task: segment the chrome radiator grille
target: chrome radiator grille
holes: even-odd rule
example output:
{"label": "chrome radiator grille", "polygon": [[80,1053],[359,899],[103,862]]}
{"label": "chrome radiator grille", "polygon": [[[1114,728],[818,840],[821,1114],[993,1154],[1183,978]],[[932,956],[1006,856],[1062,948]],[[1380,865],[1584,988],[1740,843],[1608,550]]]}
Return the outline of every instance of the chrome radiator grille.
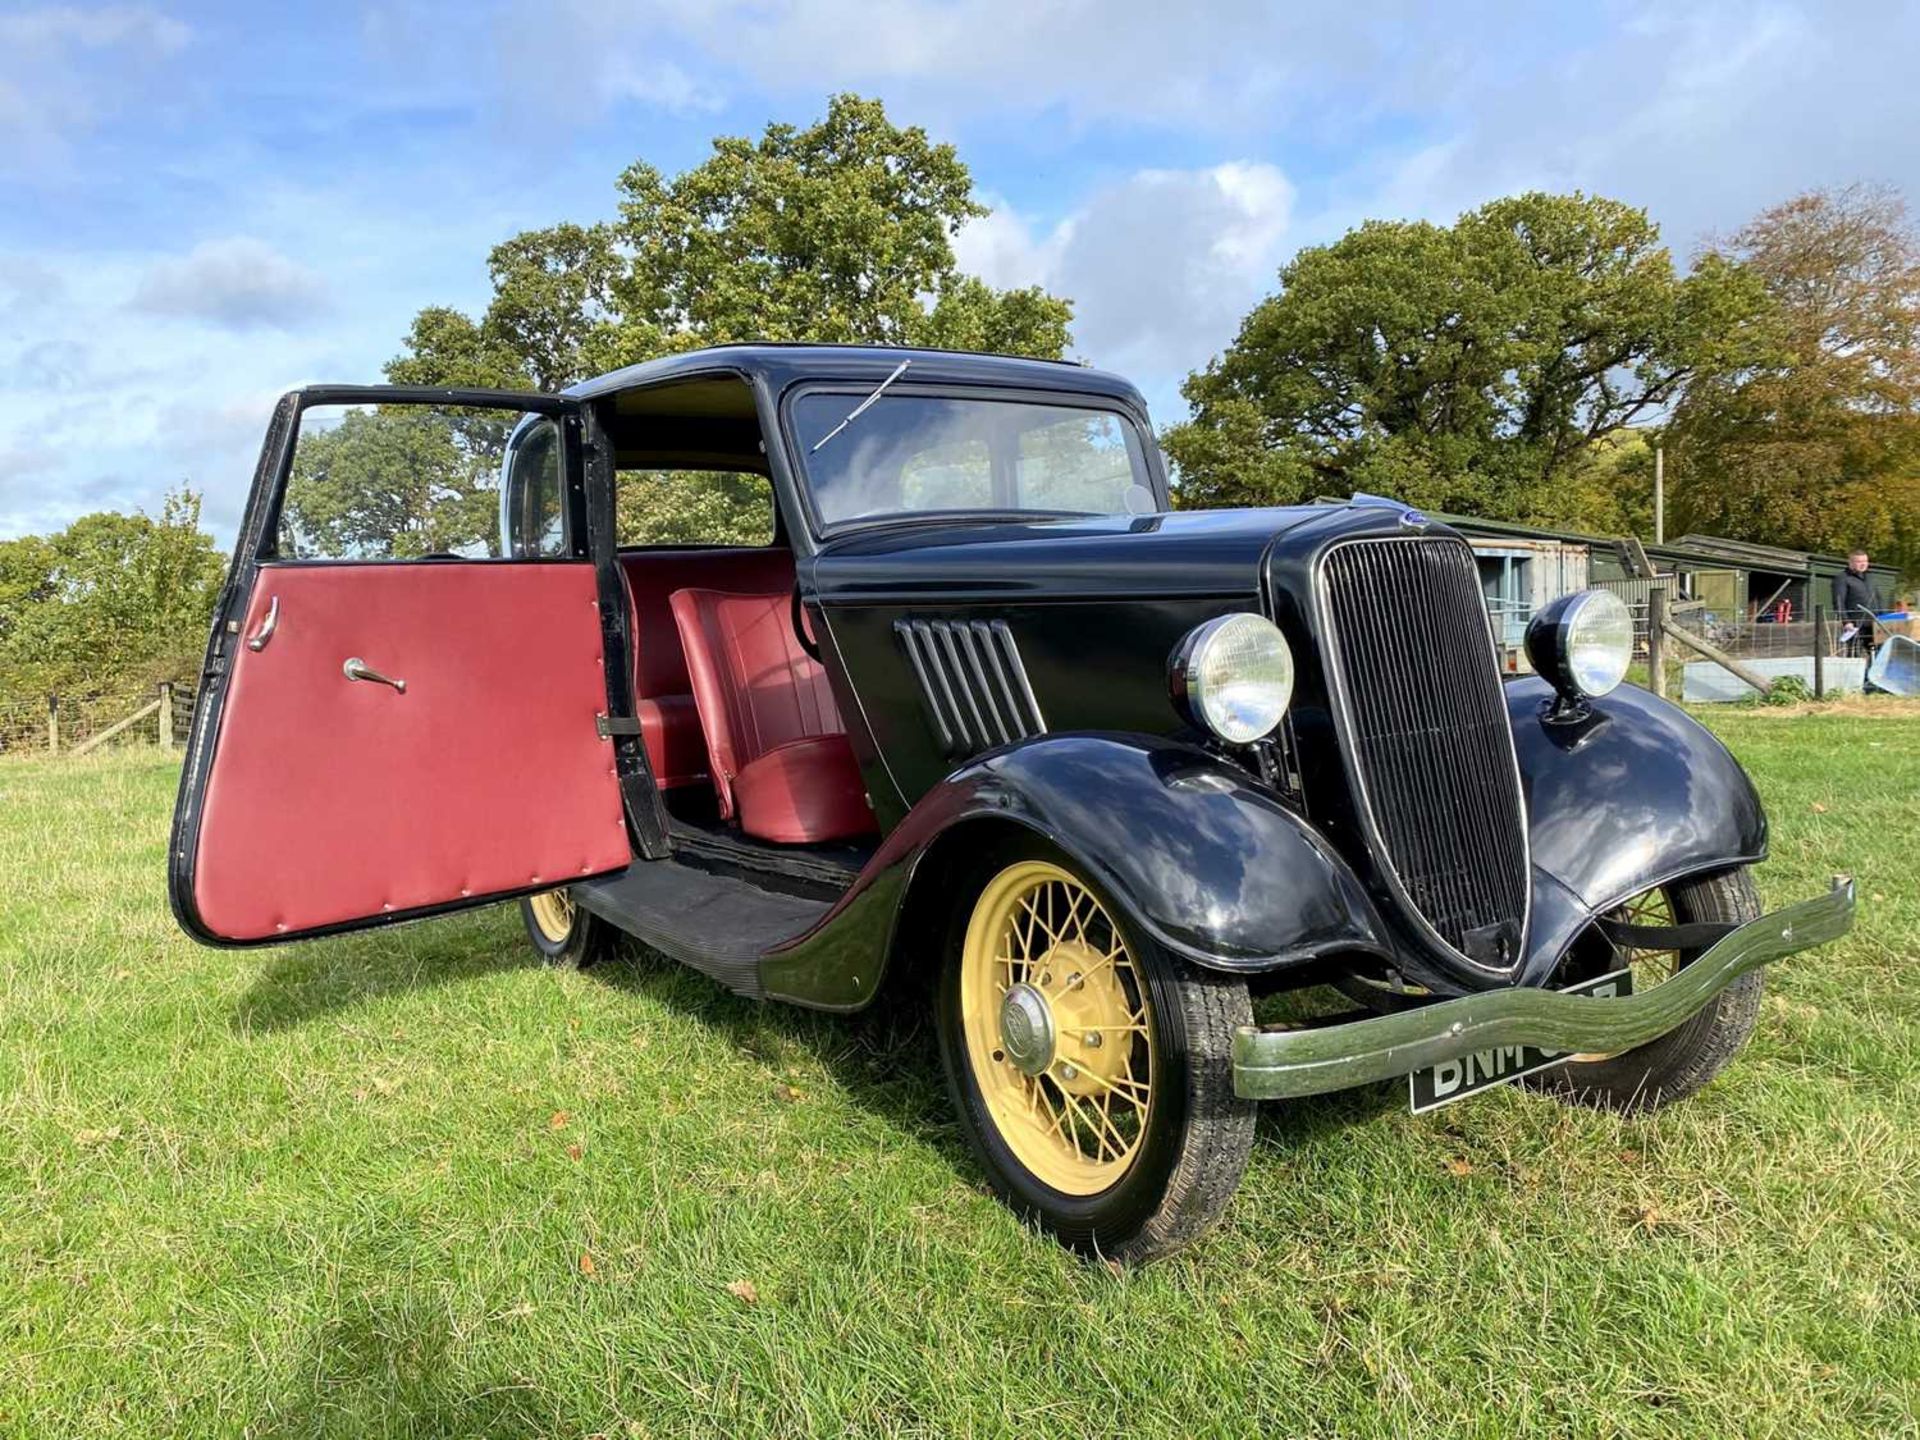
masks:
{"label": "chrome radiator grille", "polygon": [[1528,911],[1529,883],[1524,808],[1505,703],[1475,563],[1469,546],[1449,536],[1350,541],[1326,553],[1321,577],[1329,639],[1327,666],[1334,690],[1337,727],[1353,775],[1362,819],[1404,904],[1452,950],[1484,970],[1506,972],[1517,964]]}

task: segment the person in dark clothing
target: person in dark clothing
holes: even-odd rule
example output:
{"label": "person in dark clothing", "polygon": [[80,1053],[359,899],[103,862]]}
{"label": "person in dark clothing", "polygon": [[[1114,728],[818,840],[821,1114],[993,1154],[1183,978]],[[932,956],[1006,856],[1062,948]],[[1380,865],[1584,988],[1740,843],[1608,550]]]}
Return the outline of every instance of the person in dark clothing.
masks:
{"label": "person in dark clothing", "polygon": [[1882,607],[1881,598],[1867,576],[1869,557],[1864,550],[1855,550],[1849,554],[1847,569],[1834,577],[1833,602],[1836,621],[1844,635],[1849,627],[1857,627],[1844,648],[1847,655],[1872,654],[1875,617]]}

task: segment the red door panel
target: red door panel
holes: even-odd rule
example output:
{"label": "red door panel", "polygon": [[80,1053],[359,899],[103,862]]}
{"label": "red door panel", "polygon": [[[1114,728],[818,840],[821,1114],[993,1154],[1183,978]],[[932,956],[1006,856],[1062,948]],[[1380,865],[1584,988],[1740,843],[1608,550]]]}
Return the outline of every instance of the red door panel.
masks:
{"label": "red door panel", "polygon": [[[612,747],[596,735],[595,717],[608,704],[595,578],[589,562],[261,565],[240,635],[253,636],[277,596],[280,611],[272,636],[258,652],[238,642],[204,793],[191,889],[203,929],[230,941],[272,938],[358,919],[572,880],[621,868],[631,859]],[[349,657],[406,684],[405,691],[342,673]]]}

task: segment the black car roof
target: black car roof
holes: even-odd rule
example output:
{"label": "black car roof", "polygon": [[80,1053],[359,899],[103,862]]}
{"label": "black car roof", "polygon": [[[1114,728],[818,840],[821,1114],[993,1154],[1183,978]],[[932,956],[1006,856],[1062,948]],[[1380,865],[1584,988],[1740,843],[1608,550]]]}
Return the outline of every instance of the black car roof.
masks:
{"label": "black car roof", "polygon": [[574,398],[590,399],[626,389],[719,370],[731,370],[766,380],[776,393],[801,380],[882,380],[905,359],[914,362],[902,381],[995,385],[1104,396],[1146,410],[1138,388],[1117,375],[1069,362],[1000,355],[888,346],[758,342],[714,346],[654,359],[588,379],[562,392]]}

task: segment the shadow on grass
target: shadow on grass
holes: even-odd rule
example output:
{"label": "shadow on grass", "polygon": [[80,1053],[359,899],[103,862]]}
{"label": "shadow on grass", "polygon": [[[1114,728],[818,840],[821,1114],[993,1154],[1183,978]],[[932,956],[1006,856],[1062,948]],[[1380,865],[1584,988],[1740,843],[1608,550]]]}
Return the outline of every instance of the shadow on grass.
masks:
{"label": "shadow on grass", "polygon": [[[801,1054],[831,1073],[851,1101],[898,1132],[929,1144],[970,1184],[984,1178],[954,1119],[923,988],[890,987],[869,1010],[852,1015],[830,1014],[737,996],[716,981],[634,942],[584,973],[615,991],[647,997],[698,1023],[723,1045],[776,1070]],[[497,926],[468,922],[416,927],[408,932],[314,942],[277,952],[238,1005],[232,1025],[246,1032],[289,1028],[384,996],[515,971],[544,963],[530,945],[499,935]],[[1405,1102],[1402,1086],[1386,1084],[1259,1107],[1256,1143],[1283,1151],[1391,1111]]]}
{"label": "shadow on grass", "polygon": [[461,1382],[447,1315],[438,1304],[423,1304],[404,1295],[393,1298],[355,1297],[314,1329],[303,1357],[293,1370],[293,1389],[250,1425],[246,1433],[263,1437],[304,1437],[327,1434],[483,1435],[508,1440],[552,1433],[537,1385],[522,1377],[503,1377],[492,1383]]}
{"label": "shadow on grass", "polygon": [[1283,1152],[1399,1110],[1407,1104],[1404,1080],[1289,1100],[1265,1102],[1260,1105],[1256,1131],[1256,1143]]}
{"label": "shadow on grass", "polygon": [[477,916],[412,926],[408,930],[296,943],[275,951],[239,1003],[231,1022],[236,1031],[255,1032],[285,1029],[383,997],[536,966],[541,958],[517,933],[509,940],[498,934],[498,926]]}
{"label": "shadow on grass", "polygon": [[[697,1020],[741,1052],[775,1066],[792,1048],[804,1051],[828,1069],[860,1108],[936,1149],[961,1178],[973,1184],[986,1178],[956,1124],[924,989],[888,989],[870,1010],[851,1015],[826,1014],[779,1003],[747,1000],[664,956],[637,947],[621,959],[594,967],[588,974],[617,989],[643,994]],[[1255,1144],[1283,1151],[1396,1111],[1406,1103],[1404,1082],[1390,1082],[1347,1091],[1259,1105]]]}
{"label": "shadow on grass", "polygon": [[621,992],[643,995],[695,1021],[742,1054],[776,1069],[798,1054],[828,1070],[853,1103],[898,1131],[932,1145],[967,1179],[980,1175],[952,1118],[938,1044],[924,991],[908,983],[887,987],[869,1009],[851,1014],[822,1013],[775,1001],[758,1001],[739,996],[712,979],[634,942],[617,959],[594,965],[586,974]]}
{"label": "shadow on grass", "polygon": [[[898,991],[886,993],[871,1009],[854,1015],[827,1014],[739,997],[714,980],[630,941],[617,957],[592,966],[585,974],[616,991],[645,996],[701,1024],[721,1043],[776,1069],[796,1053],[804,1053],[831,1072],[855,1104],[903,1132],[927,1140],[960,1167],[972,1164],[951,1120],[934,1031],[912,999]],[[407,931],[296,944],[273,953],[233,1012],[234,1030],[258,1033],[292,1028],[387,996],[501,974],[545,963],[524,938],[478,918],[410,927]]]}

